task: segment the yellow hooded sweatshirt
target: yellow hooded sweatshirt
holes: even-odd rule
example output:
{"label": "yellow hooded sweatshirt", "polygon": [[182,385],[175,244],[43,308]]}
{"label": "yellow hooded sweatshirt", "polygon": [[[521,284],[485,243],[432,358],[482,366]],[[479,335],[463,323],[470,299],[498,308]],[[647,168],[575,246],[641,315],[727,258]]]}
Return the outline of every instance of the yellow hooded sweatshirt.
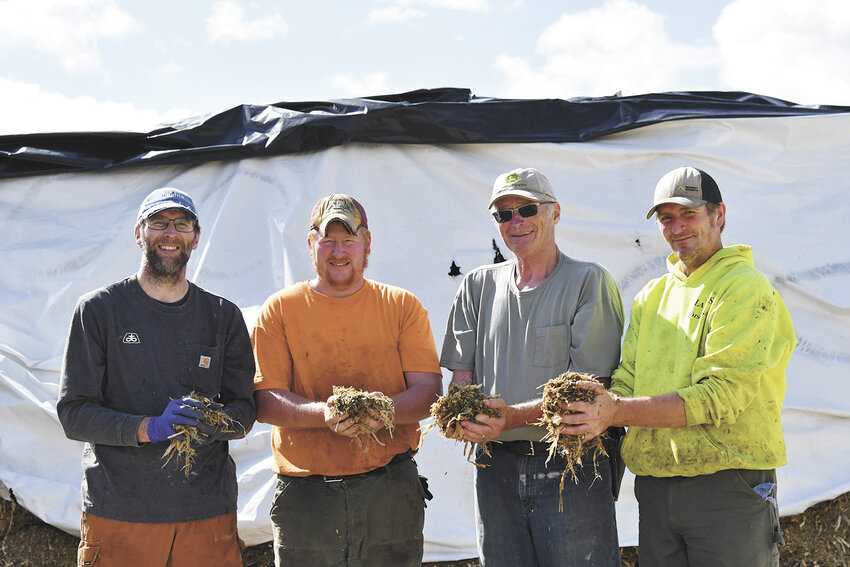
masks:
{"label": "yellow hooded sweatshirt", "polygon": [[626,397],[656,396],[674,391],[685,401],[687,427],[670,428],[629,427],[622,449],[623,459],[633,474],[660,477],[703,475],[734,468],[768,470],[787,463],[780,415],[786,388],[786,369],[797,340],[785,303],[764,275],[754,267],[751,247],[738,245],[721,249],[689,276],[684,275],[674,253],[667,260],[669,274],[649,282],[635,298],[622,350],[622,360],[612,377],[612,390]]}

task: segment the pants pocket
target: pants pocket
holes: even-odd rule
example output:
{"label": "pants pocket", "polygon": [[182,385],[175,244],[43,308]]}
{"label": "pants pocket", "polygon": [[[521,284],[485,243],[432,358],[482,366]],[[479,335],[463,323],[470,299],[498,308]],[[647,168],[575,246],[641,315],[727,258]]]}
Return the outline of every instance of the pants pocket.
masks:
{"label": "pants pocket", "polygon": [[78,548],[77,561],[77,567],[88,567],[102,564],[98,561],[100,553],[100,542],[94,543],[81,541]]}

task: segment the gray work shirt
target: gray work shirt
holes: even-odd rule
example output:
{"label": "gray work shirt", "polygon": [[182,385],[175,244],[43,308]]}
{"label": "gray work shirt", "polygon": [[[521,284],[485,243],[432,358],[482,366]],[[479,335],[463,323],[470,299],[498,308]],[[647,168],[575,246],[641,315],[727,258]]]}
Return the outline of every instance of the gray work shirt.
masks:
{"label": "gray work shirt", "polygon": [[[510,405],[541,398],[543,385],[550,379],[569,370],[608,378],[619,362],[624,313],[620,293],[610,273],[599,264],[577,261],[560,252],[558,262],[552,273],[534,289],[520,291],[515,284],[516,260],[479,267],[467,274],[457,292],[448,320],[440,361],[441,365],[451,370],[473,371],[473,383],[482,385],[482,391],[489,395],[499,395]],[[540,440],[546,432],[542,427],[527,426],[506,431],[498,438],[503,441],[520,440]]]}

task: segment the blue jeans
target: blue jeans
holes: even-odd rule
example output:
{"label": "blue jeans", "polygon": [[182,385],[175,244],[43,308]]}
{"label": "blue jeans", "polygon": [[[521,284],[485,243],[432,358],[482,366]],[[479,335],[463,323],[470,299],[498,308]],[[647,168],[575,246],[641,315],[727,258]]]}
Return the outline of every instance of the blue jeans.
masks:
{"label": "blue jeans", "polygon": [[546,443],[512,442],[502,444],[490,443],[492,458],[485,455],[479,448],[476,454],[476,462],[487,467],[476,467],[475,477],[478,548],[481,565],[485,567],[569,567],[574,566],[617,567],[621,566],[609,462],[606,457],[597,457],[595,470],[592,459],[587,456],[581,468],[577,469],[578,483],[574,483],[568,472],[564,483],[563,498],[563,511],[559,511],[559,484],[566,465],[565,459],[554,456],[546,466]]}

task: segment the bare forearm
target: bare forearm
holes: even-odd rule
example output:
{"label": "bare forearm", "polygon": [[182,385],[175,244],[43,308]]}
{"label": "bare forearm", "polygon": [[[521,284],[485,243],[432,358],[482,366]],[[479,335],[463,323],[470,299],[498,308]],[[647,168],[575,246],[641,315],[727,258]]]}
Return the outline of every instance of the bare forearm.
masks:
{"label": "bare forearm", "polygon": [[267,390],[259,390],[254,394],[257,405],[257,421],[278,426],[296,429],[306,429],[326,427],[325,418],[325,409],[327,405],[324,401],[320,402],[308,399],[285,390],[271,389]]}
{"label": "bare forearm", "polygon": [[683,427],[687,425],[684,400],[677,394],[672,392],[664,395],[649,397],[625,398],[618,397],[612,425],[627,426],[639,426],[660,428],[665,427]]}
{"label": "bare forearm", "polygon": [[683,427],[687,425],[684,400],[674,392],[652,397],[621,397],[615,393],[604,389],[600,384],[593,382],[584,382],[580,386],[597,394],[594,402],[569,402],[566,407],[567,412],[560,416],[564,425],[562,433],[587,435],[592,438],[601,434],[610,426],[636,426],[662,428],[675,427]]}
{"label": "bare forearm", "polygon": [[449,387],[457,385],[458,386],[462,386],[471,385],[473,382],[473,371],[468,371],[454,370],[452,374],[452,378],[450,382]]}
{"label": "bare forearm", "polygon": [[139,425],[137,429],[137,438],[138,442],[142,443],[146,443],[150,441],[147,432],[147,428],[150,421],[150,417],[148,416],[143,418]]}
{"label": "bare forearm", "polygon": [[538,399],[506,407],[506,423],[504,429],[507,430],[534,424],[540,420],[542,413],[542,399]]}
{"label": "bare forearm", "polygon": [[442,390],[442,376],[435,374],[425,373],[417,374],[416,378],[411,378],[411,373],[405,373],[408,388],[393,397],[395,414],[395,424],[402,424],[417,423],[428,416],[431,404],[436,401]]}

